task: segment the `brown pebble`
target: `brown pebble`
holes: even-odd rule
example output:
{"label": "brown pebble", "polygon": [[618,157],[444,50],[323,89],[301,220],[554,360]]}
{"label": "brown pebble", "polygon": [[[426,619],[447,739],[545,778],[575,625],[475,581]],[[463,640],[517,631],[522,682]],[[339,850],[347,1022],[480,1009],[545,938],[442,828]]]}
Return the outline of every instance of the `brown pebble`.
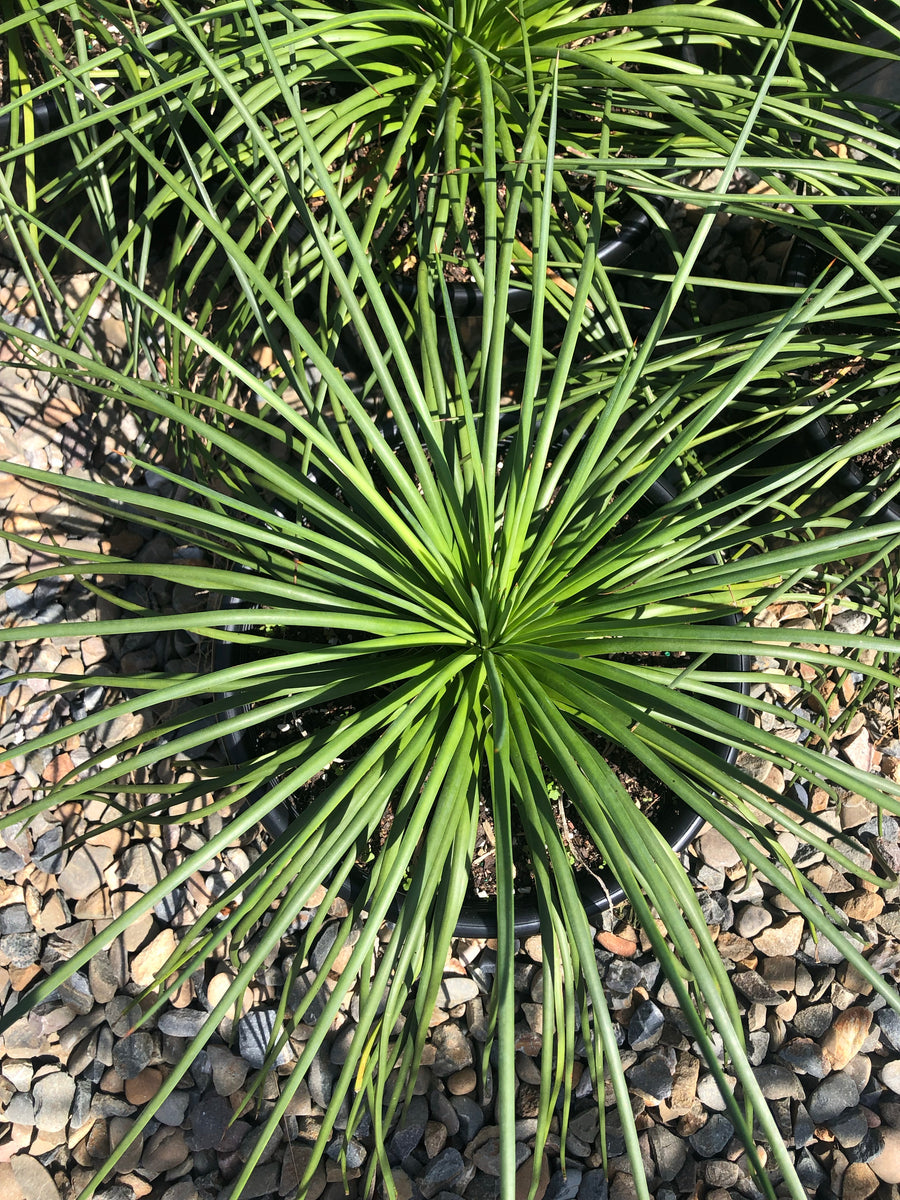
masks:
{"label": "brown pebble", "polygon": [[[529,1195],[533,1179],[534,1167],[534,1159],[532,1157],[521,1164],[516,1173],[515,1182],[515,1200],[526,1200]],[[542,1200],[548,1186],[550,1177],[549,1163],[545,1154],[541,1159],[537,1189],[534,1195],[534,1200]]]}
{"label": "brown pebble", "polygon": [[139,1105],[146,1103],[156,1095],[163,1083],[163,1073],[158,1067],[145,1067],[137,1076],[125,1081],[124,1086],[125,1096],[129,1103]]}
{"label": "brown pebble", "polygon": [[436,1157],[446,1145],[448,1134],[446,1127],[440,1122],[435,1120],[429,1120],[426,1124],[423,1141],[426,1153],[429,1159]]}
{"label": "brown pebble", "polygon": [[867,1200],[878,1187],[878,1178],[869,1166],[864,1163],[850,1163],[845,1172],[842,1183],[841,1200]]}
{"label": "brown pebble", "polygon": [[162,1127],[148,1139],[144,1147],[141,1164],[144,1171],[160,1173],[178,1166],[188,1157],[188,1151],[183,1132],[179,1129]]}
{"label": "brown pebble", "polygon": [[446,1081],[448,1089],[453,1095],[465,1095],[474,1091],[477,1083],[477,1077],[473,1067],[466,1067],[449,1076]]}
{"label": "brown pebble", "polygon": [[879,916],[884,908],[884,898],[878,893],[861,889],[850,894],[846,899],[842,900],[840,906],[850,920],[867,921],[872,920]]}
{"label": "brown pebble", "polygon": [[540,935],[534,935],[527,938],[524,943],[524,948],[525,952],[532,961],[538,963],[542,962],[543,955],[542,942]]}
{"label": "brown pebble", "polygon": [[158,973],[177,946],[176,936],[171,929],[165,929],[143,950],[131,959],[131,973],[133,982],[139,987],[146,987],[153,983]]}
{"label": "brown pebble", "polygon": [[597,934],[596,941],[601,947],[609,952],[621,957],[631,958],[637,953],[638,947],[636,942],[607,931],[601,931]]}
{"label": "brown pebble", "polygon": [[822,1039],[822,1049],[826,1059],[836,1071],[843,1070],[861,1049],[867,1037],[872,1019],[872,1012],[863,1006],[852,1006],[839,1014]]}

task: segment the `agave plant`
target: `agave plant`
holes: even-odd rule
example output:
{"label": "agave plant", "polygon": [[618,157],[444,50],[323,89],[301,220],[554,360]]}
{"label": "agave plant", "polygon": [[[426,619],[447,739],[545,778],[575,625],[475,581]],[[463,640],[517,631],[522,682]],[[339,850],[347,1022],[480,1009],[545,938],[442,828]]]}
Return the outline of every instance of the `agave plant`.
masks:
{"label": "agave plant", "polygon": [[[236,978],[103,1171],[126,1153],[320,887],[327,899],[303,934],[267,1058],[271,1066],[314,1004],[321,1008],[268,1121],[272,1130],[288,1106],[351,994],[357,993],[358,1020],[300,1190],[311,1178],[345,1104],[348,1137],[367,1113],[373,1122],[370,1182],[378,1175],[392,1191],[384,1141],[413,1087],[456,920],[465,901],[476,829],[486,811],[496,844],[497,971],[489,1022],[497,1045],[502,1195],[515,1194],[514,964],[517,881],[527,880],[541,915],[544,994],[538,1165],[555,1110],[564,1128],[571,1103],[573,1046],[579,1021],[598,1095],[611,1078],[639,1195],[647,1195],[634,1116],[594,952],[593,933],[549,798],[560,794],[614,876],[656,952],[765,1194],[805,1195],[747,1059],[740,1010],[680,860],[609,766],[624,754],[657,779],[661,791],[705,818],[899,1011],[897,992],[866,961],[822,894],[783,860],[772,821],[875,885],[884,881],[850,862],[848,840],[793,800],[756,783],[717,751],[728,745],[790,768],[829,794],[847,788],[900,815],[900,787],[802,744],[791,744],[729,710],[741,680],[711,664],[723,654],[839,667],[851,651],[870,686],[891,685],[892,639],[756,627],[754,620],[775,599],[831,598],[851,577],[873,613],[883,610],[867,567],[896,550],[900,534],[844,504],[819,519],[807,512],[827,477],[856,444],[775,467],[770,450],[791,440],[816,414],[801,402],[762,437],[746,436],[748,390],[811,355],[814,323],[827,316],[837,327],[851,285],[859,302],[879,311],[886,283],[864,270],[893,230],[857,235],[852,261],[787,297],[761,326],[716,330],[704,360],[693,338],[666,336],[667,316],[696,279],[696,264],[736,170],[768,135],[759,128],[789,35],[776,42],[735,136],[706,160],[722,171],[648,334],[635,346],[598,253],[606,182],[619,167],[598,155],[583,243],[568,247],[564,321],[556,349],[543,338],[558,283],[547,275],[563,73],[550,68],[522,102],[522,146],[515,147],[503,206],[485,202],[484,312],[473,354],[452,323],[441,254],[421,246],[415,303],[401,324],[357,226],[356,198],[337,181],[290,76],[252,3],[245,9],[294,139],[286,148],[257,106],[237,108],[259,163],[299,216],[339,299],[341,322],[311,331],[294,311],[304,265],[288,254],[271,274],[271,250],[235,227],[230,189],[211,192],[187,148],[175,164],[132,139],[190,228],[226,259],[236,302],[287,333],[270,387],[247,366],[242,330],[192,321],[167,284],[155,289],[125,238],[108,262],[79,251],[96,284],[86,301],[66,300],[43,247],[76,248],[1,184],[8,222],[53,337],[0,323],[22,370],[47,368],[86,394],[122,405],[187,448],[188,458],[165,461],[147,440],[129,447],[138,469],[145,466],[178,486],[172,498],[102,479],[76,479],[8,463],[7,471],[200,548],[206,565],[144,563],[59,548],[59,567],[115,598],[115,581],[175,580],[210,601],[196,612],[158,613],[123,604],[123,617],[78,626],[44,624],[40,636],[186,631],[242,650],[231,666],[173,677],[152,673],[128,680],[130,696],[15,748],[26,755],[131,712],[154,714],[153,730],[106,750],[34,802],[0,817],[2,827],[17,826],[58,805],[131,796],[112,823],[180,824],[229,805],[229,824],[88,945],[39,982],[1,1020],[7,1028],[235,838],[288,802],[303,806],[232,888],[186,931],[141,1011],[146,1021],[223,945],[235,951]],[[220,732],[261,730],[290,716],[298,734],[174,791],[155,777],[172,758],[206,744],[213,718]],[[111,364],[85,341],[90,303],[104,288],[138,315],[153,344],[126,363]],[[521,367],[510,362],[508,300],[518,230],[525,204],[534,223],[534,269],[529,342]],[[336,940],[318,970],[306,971],[330,901],[347,885],[352,896]],[[366,358],[362,392],[336,366],[345,316]],[[655,479],[676,476],[681,490],[649,512],[643,502]],[[243,140],[215,146],[237,181],[247,169]],[[234,104],[241,99],[196,35],[197,57]],[[189,90],[167,82],[165,104],[197,111]],[[866,438],[889,441],[899,420],[889,409]],[[600,344],[589,336],[604,300],[610,339]],[[714,1030],[744,1096],[728,1088]],[[268,1138],[262,1136],[235,1187],[245,1184]],[[826,178],[815,154],[793,168]],[[34,636],[30,626],[0,630],[2,641]],[[349,947],[338,982],[328,979],[338,954]],[[90,685],[117,688],[122,680],[92,675]],[[703,448],[729,430],[733,448]],[[855,166],[875,194],[874,167]],[[889,388],[890,363],[872,357]],[[749,698],[761,718],[774,706]]]}

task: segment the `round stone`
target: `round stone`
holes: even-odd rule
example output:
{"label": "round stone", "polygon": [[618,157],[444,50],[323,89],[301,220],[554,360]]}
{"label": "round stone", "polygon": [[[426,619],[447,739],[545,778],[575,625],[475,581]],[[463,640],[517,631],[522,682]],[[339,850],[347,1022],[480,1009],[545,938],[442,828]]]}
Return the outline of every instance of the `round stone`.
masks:
{"label": "round stone", "polygon": [[86,845],[78,848],[71,854],[65,866],[58,876],[58,884],[65,897],[70,900],[85,899],[105,883],[105,871],[113,862],[113,852],[109,847],[98,845]]}
{"label": "round stone", "polygon": [[179,1129],[168,1127],[161,1127],[145,1143],[141,1159],[142,1170],[159,1174],[179,1166],[187,1159],[189,1153],[183,1132]]}
{"label": "round stone", "polygon": [[744,938],[751,939],[764,929],[772,924],[772,915],[760,905],[752,904],[745,904],[737,911],[734,926],[735,932]]}
{"label": "round stone", "polygon": [[49,1171],[33,1157],[27,1154],[17,1154],[10,1160],[13,1176],[21,1194],[31,1200],[60,1200],[59,1192]]}
{"label": "round stone", "polygon": [[75,1080],[67,1074],[57,1071],[40,1078],[35,1084],[33,1091],[34,1099],[35,1125],[41,1131],[54,1133],[62,1130],[66,1127],[75,1093]]}
{"label": "round stone", "polygon": [[164,1078],[162,1071],[157,1067],[147,1067],[133,1077],[125,1080],[124,1085],[125,1096],[129,1103],[136,1105],[141,1105],[149,1101],[158,1093]]}
{"label": "round stone", "polygon": [[699,836],[697,843],[697,847],[702,858],[706,865],[719,870],[723,870],[735,866],[740,860],[739,853],[728,839],[716,829],[710,827]]}
{"label": "round stone", "polygon": [[456,1096],[468,1094],[474,1091],[477,1083],[477,1077],[473,1068],[467,1067],[460,1071],[455,1073],[447,1078],[446,1084],[448,1090],[451,1094]]}

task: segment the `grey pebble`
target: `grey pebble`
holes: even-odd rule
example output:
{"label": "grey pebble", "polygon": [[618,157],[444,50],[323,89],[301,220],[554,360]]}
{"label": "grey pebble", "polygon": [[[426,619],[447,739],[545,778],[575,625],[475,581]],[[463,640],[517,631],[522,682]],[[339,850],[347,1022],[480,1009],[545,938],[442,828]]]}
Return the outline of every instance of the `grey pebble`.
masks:
{"label": "grey pebble", "polygon": [[162,924],[171,924],[175,919],[184,906],[187,892],[184,887],[177,887],[162,898],[155,906],[153,912]]}
{"label": "grey pebble", "polygon": [[217,1148],[233,1116],[233,1110],[227,1099],[213,1092],[207,1094],[189,1110],[191,1131],[187,1139],[190,1150],[197,1151]]}
{"label": "grey pebble", "polygon": [[867,1135],[869,1127],[865,1114],[861,1108],[853,1108],[842,1114],[830,1123],[829,1127],[837,1142],[845,1149],[851,1149],[859,1145]]}
{"label": "grey pebble", "polygon": [[437,1193],[450,1187],[465,1172],[465,1163],[461,1154],[456,1148],[447,1147],[428,1163],[423,1173],[417,1180],[418,1188],[426,1200],[431,1200]]}
{"label": "grey pebble", "polygon": [[626,959],[613,959],[607,969],[604,981],[607,990],[617,995],[628,996],[642,981],[642,971],[636,963]]}
{"label": "grey pebble", "polygon": [[844,1072],[837,1072],[824,1079],[811,1094],[807,1105],[810,1117],[818,1123],[825,1123],[834,1120],[847,1110],[856,1106],[859,1101],[859,1088],[856,1082]]}
{"label": "grey pebble", "polygon": [[733,974],[732,979],[733,986],[753,1003],[769,1006],[777,1006],[784,1002],[785,997],[774,989],[765,979],[754,970],[744,970]]}
{"label": "grey pebble", "polygon": [[[97,1092],[92,1098],[90,1106],[90,1116],[95,1119],[123,1116],[130,1116],[136,1111],[136,1107],[119,1096]],[[155,1115],[159,1118],[159,1112]]]}
{"label": "grey pebble", "polygon": [[758,1066],[762,1064],[768,1051],[771,1039],[768,1031],[764,1029],[753,1031],[749,1036],[748,1060],[752,1066]]}
{"label": "grey pebble", "polygon": [[831,1026],[833,1022],[833,1006],[829,1003],[811,1005],[807,1008],[798,1010],[793,1021],[794,1027],[799,1034],[814,1039],[820,1038]]}
{"label": "grey pebble", "polygon": [[609,1192],[608,1182],[604,1171],[598,1167],[584,1173],[578,1195],[579,1200],[608,1200]]}
{"label": "grey pebble", "polygon": [[113,1066],[122,1079],[128,1080],[137,1076],[149,1064],[154,1052],[154,1044],[152,1036],[145,1031],[138,1030],[117,1042],[113,1049]]}
{"label": "grey pebble", "polygon": [[433,1090],[430,1097],[430,1108],[432,1117],[445,1126],[450,1137],[456,1136],[460,1127],[460,1118],[444,1091]]}
{"label": "grey pebble", "polygon": [[91,992],[98,1006],[104,1005],[113,999],[124,980],[120,980],[107,951],[98,951],[91,959],[88,965],[89,984]]}
{"label": "grey pebble", "polygon": [[41,871],[48,874],[58,875],[64,866],[66,855],[62,850],[63,834],[62,826],[57,825],[44,832],[35,842],[32,854],[32,862]]}
{"label": "grey pebble", "polygon": [[35,1101],[28,1095],[23,1092],[16,1092],[10,1099],[4,1111],[4,1121],[9,1123],[26,1127],[33,1127],[35,1123]]}
{"label": "grey pebble", "polygon": [[582,1169],[574,1164],[569,1164],[565,1178],[561,1171],[557,1170],[551,1175],[543,1200],[577,1200],[582,1182],[583,1174]]}
{"label": "grey pebble", "polygon": [[778,1052],[777,1059],[793,1071],[810,1075],[815,1078],[822,1079],[831,1072],[831,1063],[827,1061],[819,1043],[810,1038],[798,1038],[785,1043]]}
{"label": "grey pebble", "polygon": [[816,1129],[815,1123],[810,1117],[805,1104],[801,1102],[796,1107],[793,1125],[794,1146],[798,1149],[810,1144],[815,1139]]}
{"label": "grey pebble", "polygon": [[665,1019],[661,1010],[652,1000],[646,1000],[636,1008],[629,1022],[628,1029],[628,1042],[632,1049],[639,1052],[653,1047],[658,1043],[662,1035]]}
{"label": "grey pebble", "polygon": [[193,1039],[200,1031],[208,1017],[206,1012],[189,1008],[183,1009],[171,1009],[161,1014],[158,1020],[158,1027],[161,1033],[178,1038]]}
{"label": "grey pebble", "polygon": [[24,868],[25,864],[24,858],[14,851],[8,848],[0,847],[0,878],[11,879],[20,871]]}
{"label": "grey pebble", "polygon": [[357,1139],[350,1139],[345,1143],[344,1138],[334,1138],[326,1149],[326,1155],[334,1161],[341,1161],[344,1153],[346,1153],[346,1164],[349,1169],[354,1170],[360,1168],[364,1164],[367,1154],[366,1148]]}
{"label": "grey pebble", "polygon": [[803,1185],[812,1193],[817,1191],[820,1186],[824,1183],[827,1177],[824,1169],[812,1153],[809,1148],[803,1148],[796,1157],[795,1165],[798,1177]]}
{"label": "grey pebble", "polygon": [[[262,1068],[276,1026],[277,1014],[274,1009],[254,1009],[238,1020],[238,1040],[240,1056],[252,1067],[256,1069]],[[288,1043],[279,1050],[274,1065],[283,1065],[291,1061],[293,1056]]]}
{"label": "grey pebble", "polygon": [[87,1016],[95,1009],[95,1001],[88,978],[81,972],[77,971],[68,977],[59,987],[59,993],[63,1003],[80,1015]]}
{"label": "grey pebble", "polygon": [[182,1090],[175,1090],[168,1095],[155,1113],[155,1118],[162,1125],[176,1128],[181,1127],[185,1120],[190,1099],[190,1092]]}
{"label": "grey pebble", "polygon": [[[798,952],[798,958],[807,964],[817,964],[835,965],[844,962],[843,953],[823,936],[815,942],[811,935],[807,935]],[[865,863],[859,863],[868,867],[871,861],[871,855],[857,855],[857,857],[866,859]],[[848,850],[848,857],[854,857],[852,851]]]}
{"label": "grey pebble", "polygon": [[41,954],[41,938],[36,932],[13,932],[0,937],[0,954],[4,955],[12,966],[16,968],[29,968],[39,961]]}
{"label": "grey pebble", "polygon": [[33,1091],[34,1099],[34,1123],[37,1128],[45,1132],[59,1132],[66,1127],[75,1093],[75,1080],[67,1073],[56,1071],[44,1076],[35,1083]]}
{"label": "grey pebble", "polygon": [[323,930],[317,939],[310,959],[310,963],[313,971],[318,972],[324,964],[334,946],[340,926],[340,922],[332,920]]}
{"label": "grey pebble", "polygon": [[460,1136],[467,1142],[472,1140],[483,1127],[485,1120],[484,1113],[478,1104],[468,1095],[451,1097],[451,1106],[457,1118]]}
{"label": "grey pebble", "polygon": [[662,1125],[654,1125],[649,1132],[649,1140],[657,1167],[657,1174],[664,1183],[673,1181],[684,1164],[687,1154],[687,1148],[682,1138],[678,1137],[674,1132]]}
{"label": "grey pebble", "polygon": [[764,1097],[769,1100],[796,1099],[802,1101],[805,1097],[804,1088],[793,1071],[789,1067],[775,1063],[766,1063],[755,1069],[754,1074]]}
{"label": "grey pebble", "polygon": [[884,1007],[875,1014],[875,1019],[885,1039],[895,1050],[900,1051],[900,1014],[890,1007]]}
{"label": "grey pebble", "polygon": [[25,904],[19,903],[12,903],[0,909],[0,935],[6,935],[32,932],[34,927]]}
{"label": "grey pebble", "polygon": [[402,1161],[415,1150],[424,1136],[428,1113],[427,1107],[423,1118],[422,1113],[411,1105],[402,1122],[395,1131],[390,1139],[389,1146],[392,1157],[398,1161]]}
{"label": "grey pebble", "polygon": [[864,613],[850,609],[846,609],[833,615],[829,624],[834,631],[853,635],[863,632],[868,626],[871,620],[870,616]]}
{"label": "grey pebble", "polygon": [[445,975],[440,986],[436,1003],[439,1009],[446,1010],[475,999],[480,994],[478,984],[470,976],[454,974],[456,975]]}
{"label": "grey pebble", "polygon": [[122,882],[130,885],[146,893],[159,882],[166,874],[161,851],[157,846],[142,842],[134,842],[122,853],[120,872]]}
{"label": "grey pebble", "polygon": [[733,924],[734,917],[733,906],[727,896],[720,892],[700,892],[698,899],[701,910],[708,925],[718,925],[724,930],[730,930]]}
{"label": "grey pebble", "polygon": [[307,1073],[306,1080],[310,1095],[315,1104],[325,1109],[330,1102],[333,1084],[332,1074],[324,1053],[321,1049],[314,1057]]}
{"label": "grey pebble", "polygon": [[734,1188],[740,1178],[742,1173],[738,1163],[721,1159],[716,1159],[705,1163],[703,1173],[705,1181],[708,1187],[719,1188],[729,1191]]}
{"label": "grey pebble", "polygon": [[721,1113],[713,1113],[704,1125],[689,1137],[690,1144],[697,1154],[704,1158],[712,1158],[719,1154],[725,1147],[734,1135],[734,1130],[731,1122]]}
{"label": "grey pebble", "polygon": [[737,912],[734,925],[735,932],[744,938],[751,939],[772,923],[773,919],[771,914],[760,905],[752,904],[745,904]]}
{"label": "grey pebble", "polygon": [[629,1087],[658,1101],[666,1099],[671,1095],[673,1081],[671,1068],[665,1057],[657,1052],[637,1063],[626,1071]]}
{"label": "grey pebble", "polygon": [[710,1072],[699,1078],[696,1091],[697,1097],[704,1106],[714,1111],[720,1112],[725,1110],[726,1104],[721,1094],[715,1078]]}

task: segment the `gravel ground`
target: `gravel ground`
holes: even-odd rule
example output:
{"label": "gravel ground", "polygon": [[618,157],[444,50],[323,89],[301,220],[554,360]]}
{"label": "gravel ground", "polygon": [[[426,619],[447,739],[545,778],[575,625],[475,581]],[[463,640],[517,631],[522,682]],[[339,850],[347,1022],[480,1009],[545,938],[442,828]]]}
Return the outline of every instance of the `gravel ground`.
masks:
{"label": "gravel ground", "polygon": [[[709,829],[696,840],[685,858],[710,926],[737,989],[756,1073],[810,1196],[823,1200],[898,1200],[900,1178],[900,1020],[824,940],[816,944],[786,898],[746,874],[730,845]],[[169,904],[161,904],[0,1041],[0,1182],[6,1200],[70,1200],[161,1084],[229,977],[224,960],[184,985],[167,1010],[135,1034],[122,1010],[167,957],[178,938],[257,850],[247,839],[197,873]],[[696,1053],[670,989],[643,939],[620,910],[605,916],[596,935],[598,956],[617,1026],[651,1193],[658,1200],[752,1198],[758,1194],[712,1078]],[[92,800],[82,809],[50,810],[27,830],[6,831],[0,843],[0,999],[4,1004],[77,949],[228,819],[227,811],[154,838],[148,830],[100,834],[72,852],[64,843],[102,817],[102,804]],[[499,1191],[492,1075],[482,1056],[494,959],[491,943],[461,938],[454,946],[411,1109],[387,1140],[400,1197],[489,1200]],[[99,1193],[107,1200],[226,1200],[291,1063],[266,1080],[262,1109],[229,1124],[260,1064],[259,1039],[284,977],[284,963],[274,958],[234,1026],[229,1018]],[[47,681],[3,682],[23,668],[84,676],[193,666],[200,650],[190,637],[134,637],[37,640],[19,650],[0,647],[0,793],[5,810],[25,802],[101,749],[142,730],[140,716],[125,717],[46,752],[18,756],[16,746],[52,723],[59,727],[104,703],[103,689],[89,686],[72,698],[52,696]],[[0,456],[84,476],[100,468],[128,473],[113,431],[83,412],[76,397],[0,365]],[[596,1100],[579,1057],[575,1107],[566,1142],[567,1176],[560,1172],[558,1126],[541,1167],[540,1200],[626,1200],[635,1193],[614,1107],[608,1107],[609,1180],[600,1167]],[[0,474],[4,530],[29,535],[44,529],[84,550],[136,553],[141,560],[178,561],[192,549],[121,523],[109,527],[90,514]],[[900,962],[900,887],[879,892],[781,832],[782,849],[843,913],[870,961],[892,979]],[[290,1196],[304,1167],[353,1018],[346,1013],[255,1170],[246,1197]],[[540,941],[530,938],[521,948],[517,966],[520,1196],[524,1198],[531,1172],[541,1044]],[[850,711],[833,752],[867,769],[900,780],[897,717],[877,693],[852,710],[855,680],[827,679],[820,690],[833,718]],[[103,617],[109,606],[64,576],[11,588],[0,597],[4,625]],[[854,861],[898,866],[897,825],[889,818],[879,830],[870,805],[849,793],[824,819],[860,838]],[[810,679],[771,659],[756,665],[785,678],[767,697],[785,706],[808,703]],[[7,583],[53,559],[12,545],[0,550],[0,580]],[[333,1200],[344,1194],[336,1148],[330,1148],[310,1194]],[[763,623],[817,628],[805,607],[790,604],[767,611]],[[363,1135],[351,1144],[350,1195],[365,1170],[372,1143]],[[754,759],[746,769],[780,792],[795,787],[791,777]],[[96,334],[114,348],[121,333],[115,312],[95,312]],[[866,618],[838,607],[829,613],[828,628],[858,633]],[[152,583],[150,600],[162,610],[186,603],[178,588]],[[801,736],[786,709],[772,724],[789,741]],[[193,779],[198,762],[176,762],[172,779]],[[125,597],[147,601],[142,581],[125,584]],[[801,795],[814,810],[825,810],[825,795]],[[134,487],[160,487],[163,481],[137,474]]]}

